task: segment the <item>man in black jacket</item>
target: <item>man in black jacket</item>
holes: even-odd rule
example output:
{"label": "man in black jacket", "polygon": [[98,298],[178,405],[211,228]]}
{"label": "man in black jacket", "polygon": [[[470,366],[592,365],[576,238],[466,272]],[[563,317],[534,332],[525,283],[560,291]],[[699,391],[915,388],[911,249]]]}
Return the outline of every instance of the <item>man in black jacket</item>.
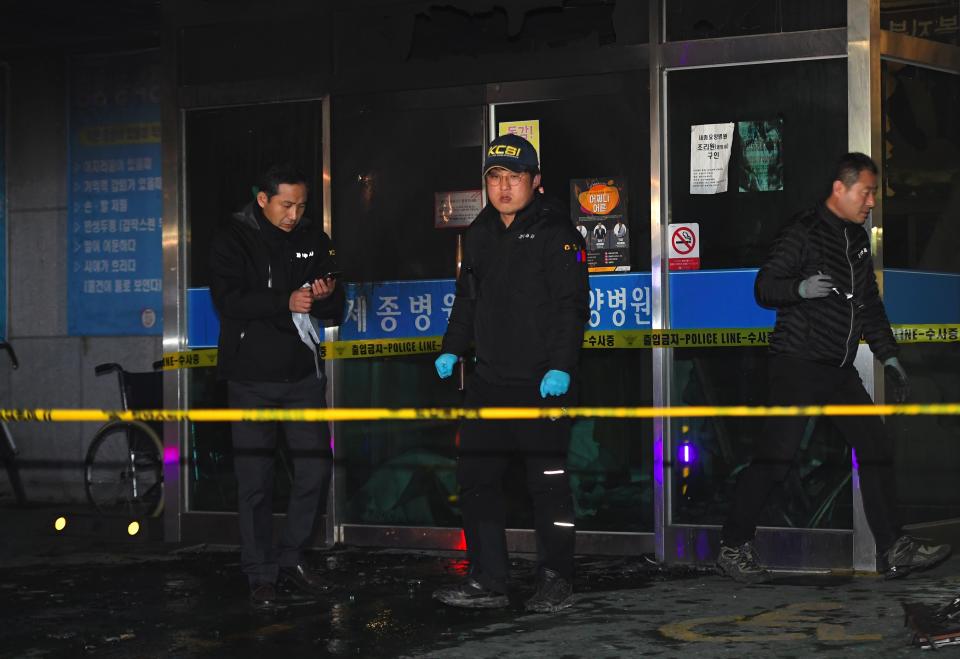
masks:
{"label": "man in black jacket", "polygon": [[[877,167],[867,155],[849,152],[839,160],[829,197],[812,210],[802,214],[781,233],[767,262],[759,270],[755,284],[755,297],[760,305],[777,310],[775,326],[770,338],[769,381],[769,405],[871,404],[871,400],[853,365],[861,336],[884,365],[897,403],[905,402],[908,394],[907,376],[897,357],[899,351],[878,291],[865,223],[874,205],[877,188]],[[895,517],[891,442],[879,417],[831,417],[856,454],[865,513],[878,550],[878,569],[889,578],[932,566],[949,556],[949,545],[927,545],[900,533]],[[752,543],[759,516],[774,485],[785,477],[802,438],[808,419],[801,417],[769,417],[752,463],[739,477],[733,507],[723,528],[718,566],[721,572],[741,582],[764,582],[771,576],[761,565]]]}
{"label": "man in black jacket", "polygon": [[[464,253],[455,301],[436,367],[441,378],[449,378],[458,359],[474,343],[478,363],[468,389],[466,404],[471,407],[496,406],[539,406],[546,403],[563,407],[575,401],[575,378],[584,329],[589,313],[589,292],[584,242],[563,208],[539,195],[540,177],[536,151],[527,140],[507,134],[494,140],[488,148],[483,171],[489,203],[466,231]],[[538,551],[538,580],[536,594],[525,603],[528,610],[546,612],[562,609],[572,604],[574,515],[566,463],[570,434],[570,419],[484,422],[464,421],[459,438],[458,478],[464,530],[471,567],[469,577],[457,586],[436,591],[433,596],[448,605],[472,608],[506,607],[508,569],[502,480],[512,455],[520,455],[526,463],[527,487],[533,502]]]}
{"label": "man in black jacket", "polygon": [[[224,226],[214,241],[210,259],[211,295],[220,318],[218,365],[220,377],[228,381],[229,405],[236,408],[318,408],[326,406],[324,365],[319,351],[322,330],[316,320],[340,321],[345,303],[342,288],[336,285],[335,249],[322,227],[303,216],[308,192],[306,177],[293,168],[275,166],[268,169],[260,183],[255,203],[250,203]],[[304,564],[302,552],[312,537],[318,513],[324,508],[331,470],[330,432],[326,423],[284,422],[284,434],[294,470],[285,528],[277,549],[273,549],[272,498],[277,424],[268,422],[238,422],[231,424],[235,471],[237,477],[242,569],[248,577],[254,606],[270,606],[275,600],[278,577],[305,592],[316,593],[323,590],[323,581]]]}

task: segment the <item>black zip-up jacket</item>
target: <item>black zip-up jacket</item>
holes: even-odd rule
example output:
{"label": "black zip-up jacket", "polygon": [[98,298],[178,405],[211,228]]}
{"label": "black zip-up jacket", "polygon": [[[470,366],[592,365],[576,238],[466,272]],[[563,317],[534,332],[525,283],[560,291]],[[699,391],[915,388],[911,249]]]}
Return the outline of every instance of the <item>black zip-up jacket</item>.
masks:
{"label": "black zip-up jacket", "polygon": [[[319,225],[303,217],[292,232],[284,232],[267,221],[258,205],[250,203],[220,230],[213,244],[210,259],[210,288],[212,300],[220,318],[220,332],[218,346],[218,371],[221,378],[240,381],[291,382],[300,380],[315,372],[316,367],[313,353],[302,341],[294,324],[289,306],[289,296],[302,285],[337,269],[335,251],[331,241]],[[332,295],[313,304],[311,314],[321,320],[342,321],[345,296],[339,281]]]}
{"label": "black zip-up jacket", "polygon": [[556,369],[572,374],[576,373],[585,324],[589,317],[589,287],[583,239],[572,223],[562,206],[537,194],[532,203],[518,213],[509,227],[504,227],[497,210],[489,203],[466,231],[461,273],[456,286],[456,297],[442,345],[442,352],[463,355],[473,341],[476,351],[478,377],[492,384],[538,384],[547,370]]}
{"label": "black zip-up jacket", "polygon": [[[800,214],[783,230],[775,243],[770,257],[758,273],[755,283],[755,298],[761,306],[777,309],[776,324],[770,338],[770,352],[845,367],[853,363],[861,336],[865,339],[876,357],[882,361],[899,353],[877,286],[867,233],[861,225],[841,220],[822,203],[813,209]],[[804,279],[819,273],[830,275],[836,290],[825,298],[805,299],[799,295],[799,285]]]}

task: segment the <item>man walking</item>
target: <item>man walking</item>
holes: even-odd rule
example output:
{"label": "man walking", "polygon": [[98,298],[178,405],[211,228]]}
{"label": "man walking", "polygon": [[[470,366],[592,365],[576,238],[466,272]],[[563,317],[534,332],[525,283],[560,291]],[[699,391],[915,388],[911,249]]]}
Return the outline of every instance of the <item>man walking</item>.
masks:
{"label": "man walking", "polygon": [[[589,293],[584,241],[563,209],[538,193],[541,179],[536,151],[527,140],[511,134],[494,139],[487,151],[483,171],[489,203],[466,231],[464,255],[455,301],[436,367],[440,378],[449,378],[459,357],[474,343],[478,365],[467,391],[467,407],[569,405],[576,400],[576,375],[584,328],[589,312]],[[465,421],[461,427],[457,476],[470,571],[463,583],[436,591],[434,596],[447,605],[471,608],[491,608],[507,606],[508,572],[502,481],[510,459],[516,455],[525,461],[527,486],[533,502],[538,551],[537,589],[525,605],[528,611],[553,612],[572,605],[574,515],[566,463],[571,424],[568,418],[519,421]]]}
{"label": "man walking", "polygon": [[[777,310],[775,326],[770,338],[769,381],[769,405],[871,404],[871,400],[853,365],[861,336],[884,365],[897,402],[904,402],[909,394],[906,374],[897,357],[899,351],[878,291],[867,233],[863,227],[874,205],[877,192],[877,167],[867,155],[849,152],[839,160],[828,198],[790,223],[778,239],[767,262],[760,268],[755,283],[755,297],[760,305]],[[880,417],[831,417],[856,454],[865,512],[878,549],[878,570],[890,578],[933,566],[949,556],[950,545],[928,545],[901,533],[896,523],[891,444]],[[759,516],[774,485],[784,479],[802,438],[807,419],[802,417],[769,417],[752,463],[739,477],[733,507],[723,528],[718,568],[727,576],[746,583],[768,581],[770,573],[762,567],[752,543]]]}

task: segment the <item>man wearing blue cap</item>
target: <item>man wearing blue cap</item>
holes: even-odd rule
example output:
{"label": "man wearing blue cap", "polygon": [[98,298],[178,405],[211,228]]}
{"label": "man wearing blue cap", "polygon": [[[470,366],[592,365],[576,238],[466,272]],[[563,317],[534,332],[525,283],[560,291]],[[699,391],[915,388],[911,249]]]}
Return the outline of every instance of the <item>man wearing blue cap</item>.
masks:
{"label": "man wearing blue cap", "polygon": [[[482,170],[489,202],[466,231],[464,253],[455,301],[436,367],[440,378],[449,378],[458,359],[474,344],[477,364],[467,390],[467,407],[509,406],[532,407],[572,405],[576,397],[575,379],[585,323],[589,316],[589,290],[584,241],[562,206],[538,193],[541,179],[536,151],[526,139],[508,133],[490,142]],[[505,507],[501,482],[512,457],[521,457],[525,462],[527,487],[533,502],[538,557],[536,593],[524,605],[528,611],[551,612],[571,606],[575,531],[572,496],[565,462],[570,438],[569,418],[537,420],[465,421],[461,427],[457,476],[470,571],[463,583],[436,591],[433,596],[447,605],[469,608],[496,608],[508,605],[507,586],[509,567],[505,536]]]}

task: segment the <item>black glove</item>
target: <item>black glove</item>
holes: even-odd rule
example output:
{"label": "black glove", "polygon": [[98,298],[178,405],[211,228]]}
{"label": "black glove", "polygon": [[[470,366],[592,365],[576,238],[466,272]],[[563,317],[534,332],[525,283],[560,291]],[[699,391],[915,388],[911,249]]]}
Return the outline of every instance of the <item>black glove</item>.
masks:
{"label": "black glove", "polygon": [[896,357],[890,357],[883,362],[885,375],[891,384],[892,399],[895,403],[900,404],[905,403],[910,393],[910,388],[906,372]]}

